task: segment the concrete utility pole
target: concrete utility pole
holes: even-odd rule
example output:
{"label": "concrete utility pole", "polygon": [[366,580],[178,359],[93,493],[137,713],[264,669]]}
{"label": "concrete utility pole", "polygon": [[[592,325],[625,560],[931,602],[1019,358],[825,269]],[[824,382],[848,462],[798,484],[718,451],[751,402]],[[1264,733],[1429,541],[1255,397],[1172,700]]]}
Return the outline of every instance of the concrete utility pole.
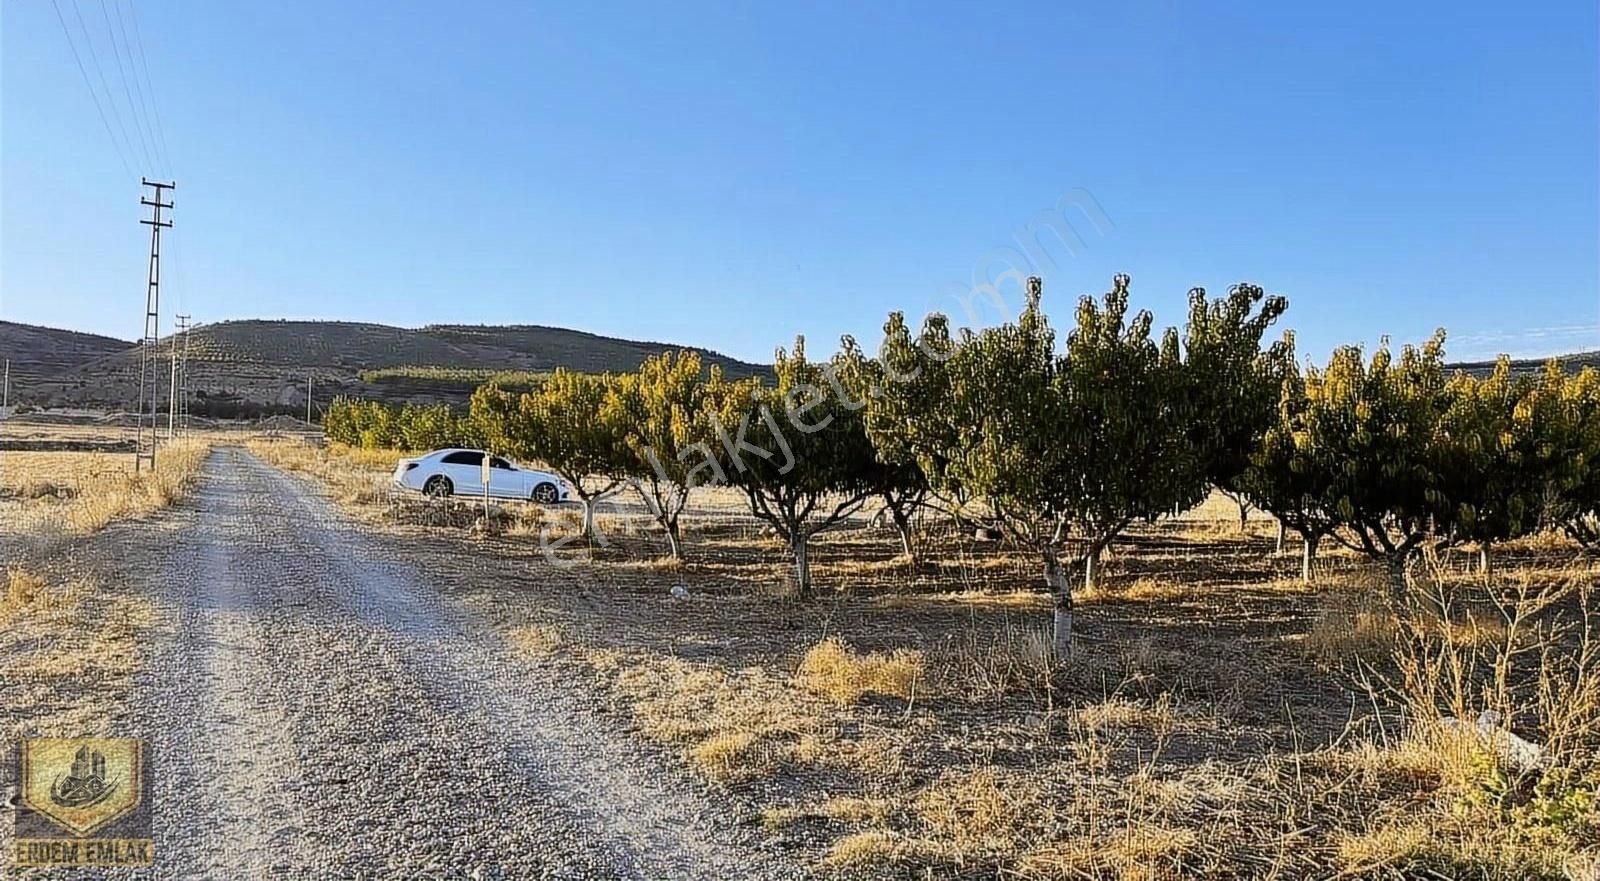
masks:
{"label": "concrete utility pole", "polygon": [[179,426],[182,433],[187,433],[189,426],[189,412],[187,370],[191,327],[189,314],[176,316],[179,331],[182,335],[182,353],[179,371]]}
{"label": "concrete utility pole", "polygon": [[9,416],[9,372],[10,358],[4,360],[4,370],[3,393],[0,393],[0,413]]}
{"label": "concrete utility pole", "polygon": [[308,372],[307,385],[307,410],[306,421],[309,425],[313,422],[312,417],[312,374]]}
{"label": "concrete utility pole", "polygon": [[179,314],[175,319],[175,330],[170,338],[171,356],[171,367],[169,397],[169,421],[167,438],[170,442],[176,436],[180,406],[179,385],[179,334],[187,340],[186,323],[188,316]]}
{"label": "concrete utility pole", "polygon": [[135,470],[137,474],[146,461],[153,472],[156,464],[159,354],[157,349],[159,332],[160,230],[173,226],[171,221],[162,219],[162,209],[173,209],[173,203],[163,200],[164,191],[175,189],[175,182],[162,183],[141,178],[141,185],[154,189],[154,199],[141,198],[141,204],[151,208],[151,217],[140,222],[151,227],[151,245],[148,265],[144,331],[141,341],[141,357],[139,399],[136,409],[137,429]]}

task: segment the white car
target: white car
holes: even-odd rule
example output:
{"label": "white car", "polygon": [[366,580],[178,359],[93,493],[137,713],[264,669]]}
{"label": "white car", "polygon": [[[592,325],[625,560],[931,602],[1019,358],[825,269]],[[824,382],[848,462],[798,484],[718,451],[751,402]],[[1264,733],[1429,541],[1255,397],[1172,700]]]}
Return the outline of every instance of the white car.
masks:
{"label": "white car", "polygon": [[[454,495],[477,497],[483,496],[482,467],[486,454],[483,450],[458,449],[442,449],[411,459],[401,459],[391,477],[396,486],[438,498]],[[519,467],[503,457],[489,455],[489,496],[493,498],[527,500],[543,504],[554,504],[569,500],[569,487],[560,477],[546,472]]]}

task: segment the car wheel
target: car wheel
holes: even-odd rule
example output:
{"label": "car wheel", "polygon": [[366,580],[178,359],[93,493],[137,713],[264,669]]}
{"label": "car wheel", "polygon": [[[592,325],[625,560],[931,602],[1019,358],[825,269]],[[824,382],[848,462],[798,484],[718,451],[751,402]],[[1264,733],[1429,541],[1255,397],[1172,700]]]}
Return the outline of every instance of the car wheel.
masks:
{"label": "car wheel", "polygon": [[538,503],[547,505],[556,503],[559,499],[559,492],[557,488],[553,483],[547,482],[542,482],[533,489],[531,496],[532,500]]}
{"label": "car wheel", "polygon": [[433,498],[443,498],[453,494],[453,486],[450,480],[444,476],[436,475],[427,480],[423,488],[423,494]]}

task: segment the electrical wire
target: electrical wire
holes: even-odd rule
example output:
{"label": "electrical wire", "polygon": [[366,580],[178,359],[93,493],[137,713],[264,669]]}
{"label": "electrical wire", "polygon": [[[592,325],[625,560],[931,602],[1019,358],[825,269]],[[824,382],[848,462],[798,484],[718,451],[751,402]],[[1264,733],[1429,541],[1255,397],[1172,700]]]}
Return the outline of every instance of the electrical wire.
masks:
{"label": "electrical wire", "polygon": [[[119,80],[123,89],[141,146],[144,152],[146,161],[153,174],[161,172],[151,147],[154,137],[153,131],[147,136],[146,131],[145,114],[139,104],[135,102],[132,90],[129,83],[128,68],[132,65],[131,48],[125,47],[126,35],[124,30],[122,43],[118,41],[117,32],[113,27],[110,13],[105,0],[100,0],[102,14],[116,61]],[[128,57],[126,68],[123,61],[125,53]]]}
{"label": "electrical wire", "polygon": [[132,21],[134,39],[133,44],[137,52],[137,56],[143,75],[146,88],[141,94],[148,97],[151,114],[154,120],[157,138],[166,168],[166,173],[170,178],[173,170],[170,151],[168,147],[158,103],[150,74],[138,21],[136,7],[133,0],[129,0],[128,18]]}
{"label": "electrical wire", "polygon": [[128,155],[133,156],[132,140],[127,135],[125,126],[118,111],[93,45],[93,41],[76,0],[72,0],[75,15],[84,33],[86,47],[106,95],[113,119],[122,135],[124,142],[128,144]]}
{"label": "electrical wire", "polygon": [[121,146],[118,142],[85,69],[69,30],[62,15],[56,0],[51,1],[72,54],[101,121],[117,155],[119,161],[130,178],[134,175],[131,165],[128,161]]}

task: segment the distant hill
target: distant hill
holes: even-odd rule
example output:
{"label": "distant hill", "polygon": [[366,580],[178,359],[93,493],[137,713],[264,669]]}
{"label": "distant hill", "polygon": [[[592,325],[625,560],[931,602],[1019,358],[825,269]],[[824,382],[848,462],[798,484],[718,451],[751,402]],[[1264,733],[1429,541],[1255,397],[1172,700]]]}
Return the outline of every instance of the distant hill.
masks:
{"label": "distant hill", "polygon": [[586,372],[617,372],[635,369],[648,357],[670,349],[693,349],[709,363],[720,364],[728,375],[747,376],[767,368],[737,360],[706,349],[658,342],[624,340],[563,328],[528,325],[494,326],[434,325],[413,329],[368,323],[329,321],[244,320],[202,325],[192,333],[190,357],[233,362],[367,370],[400,367],[431,367],[492,370],[548,371],[559,367]]}
{"label": "distant hill", "polygon": [[[324,403],[339,394],[395,401],[463,403],[484,377],[501,372],[536,374],[560,367],[587,372],[619,372],[635,369],[646,357],[671,349],[692,349],[733,378],[770,373],[769,366],[740,361],[703,348],[614,338],[575,330],[535,325],[484,326],[432,325],[412,329],[371,323],[332,321],[240,320],[199,326],[189,340],[190,387],[196,415],[230,416],[281,413],[304,415],[306,380],[311,377],[313,403]],[[12,401],[36,406],[131,410],[137,397],[139,354],[135,343],[99,335],[0,321],[0,357],[12,361]],[[1559,356],[1570,371],[1600,364],[1600,350]],[[1493,360],[1455,363],[1448,367],[1483,376],[1493,368]],[[1539,371],[1547,358],[1513,360],[1518,372]],[[162,342],[163,355],[170,351],[170,338]]]}
{"label": "distant hill", "polygon": [[[1570,372],[1577,372],[1586,367],[1600,367],[1600,350],[1556,356],[1551,356],[1562,363],[1564,369]],[[1483,361],[1459,362],[1447,365],[1448,369],[1462,371],[1475,376],[1485,376],[1492,372],[1497,362],[1493,359]],[[1511,364],[1513,373],[1536,373],[1542,371],[1551,357],[1539,358],[1512,359]]]}
{"label": "distant hill", "polygon": [[[189,336],[189,384],[197,414],[227,416],[279,412],[304,414],[306,380],[311,377],[313,401],[325,401],[338,394],[404,401],[462,403],[485,375],[503,371],[534,373],[563,368],[589,372],[620,372],[636,369],[645,358],[669,350],[693,350],[734,378],[770,372],[770,367],[740,361],[703,348],[613,338],[569,329],[531,325],[496,326],[436,325],[413,329],[370,323],[331,321],[237,320],[199,326]],[[131,342],[69,331],[0,322],[0,356],[13,358],[13,400],[36,405],[131,410],[137,397],[139,349]],[[163,358],[170,352],[171,337],[161,340]]]}
{"label": "distant hill", "polygon": [[80,332],[0,321],[0,358],[10,359],[13,377],[46,375],[75,367],[91,360],[128,349],[133,343],[115,338]]}

